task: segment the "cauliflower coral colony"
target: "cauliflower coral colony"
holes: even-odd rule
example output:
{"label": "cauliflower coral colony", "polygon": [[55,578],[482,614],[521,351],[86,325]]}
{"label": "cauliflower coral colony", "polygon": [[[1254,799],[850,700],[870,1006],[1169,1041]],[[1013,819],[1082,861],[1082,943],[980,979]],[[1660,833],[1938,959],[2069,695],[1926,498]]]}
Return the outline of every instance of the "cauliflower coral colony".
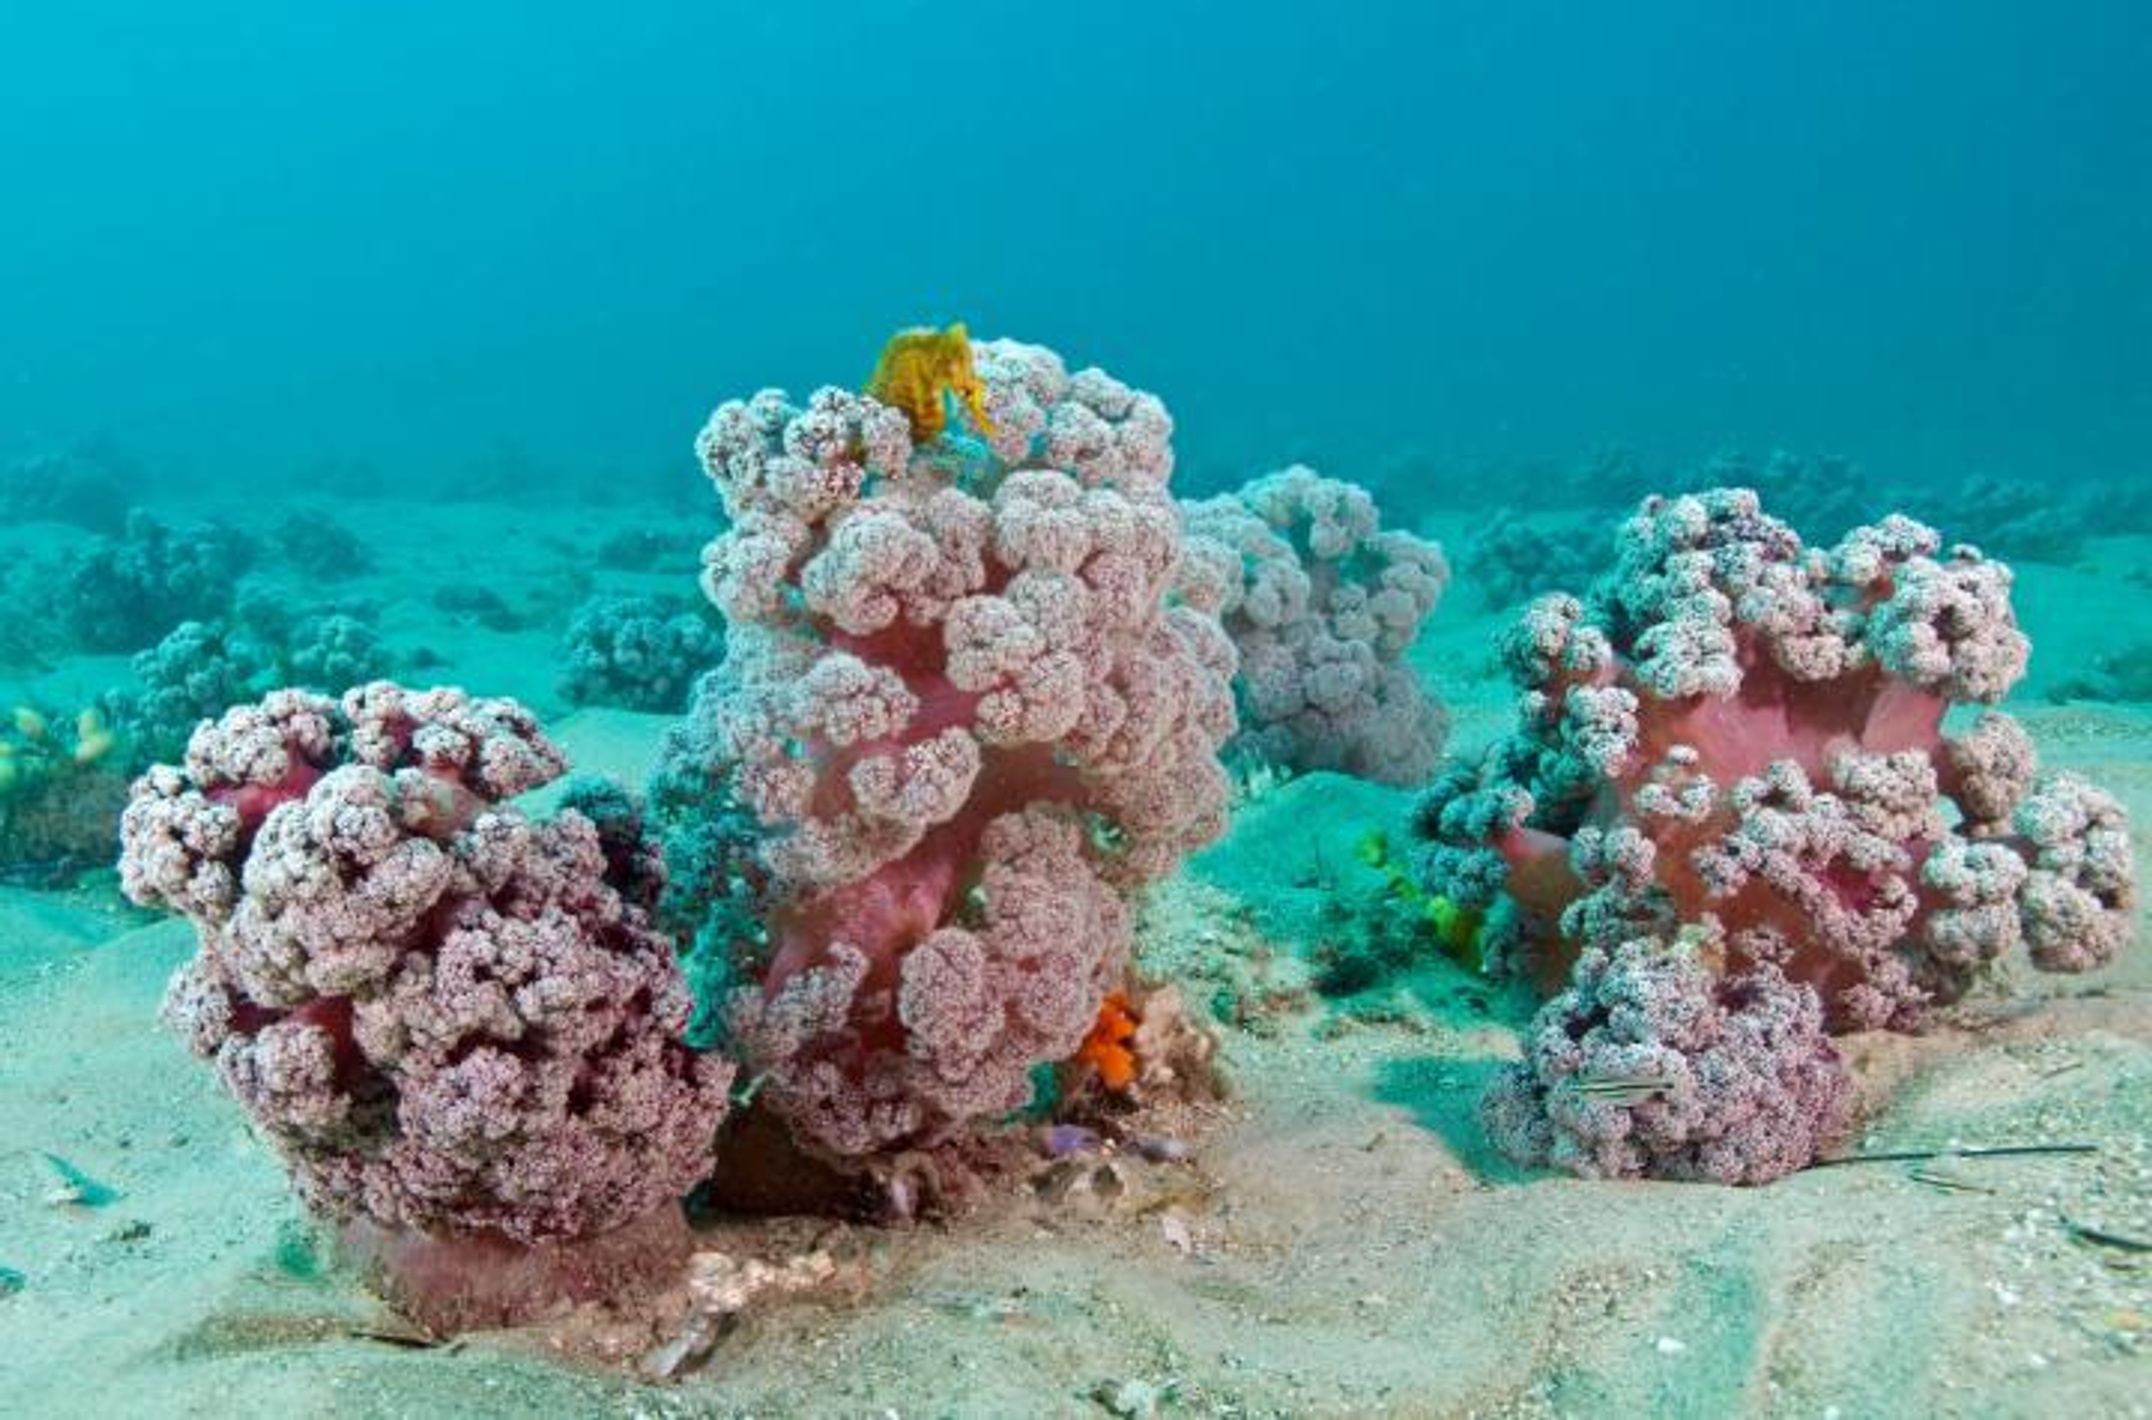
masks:
{"label": "cauliflower coral colony", "polygon": [[1057,1066],[1125,1090],[1168,1014],[1130,967],[1136,895],[1225,828],[1229,755],[1432,787],[1419,814],[1424,884],[1491,969],[1531,975],[1552,996],[1483,1114],[1506,1151],[1583,1172],[1759,1182],[1809,1162],[1848,1112],[1834,1030],[1911,1024],[2021,942],[2039,967],[2082,971],[2120,948],[2131,908],[2128,836],[2115,801],[2075,777],[2037,778],[2026,733],[1996,711],[1946,734],[1945,711],[1999,700],[2025,666],[2004,569],[1897,518],[1814,552],[1740,491],[1649,502],[1622,533],[1620,567],[1587,598],[1542,599],[1502,646],[1523,691],[1518,729],[1477,760],[1438,769],[1446,718],[1401,660],[1450,579],[1440,548],[1382,524],[1366,493],[1296,466],[1205,502],[1175,501],[1170,419],[1159,399],[1031,344],[970,341],[962,327],[898,335],[863,390],[766,391],[718,407],[696,446],[728,516],[704,554],[703,588],[723,626],[693,621],[693,666],[665,667],[660,638],[638,639],[636,681],[671,689],[703,672],[644,792],[577,780],[548,817],[514,802],[567,771],[564,756],[515,702],[371,681],[334,698],[284,689],[200,723],[181,758],[138,779],[121,825],[125,891],[192,920],[200,949],[172,982],[165,1012],[283,1155],[298,1188],[411,1315],[442,1329],[508,1322],[678,1266],[685,1193],[796,1210],[842,1200],[907,1214]]}
{"label": "cauliflower coral colony", "polygon": [[1495,969],[1528,973],[1556,992],[1527,1033],[1525,1058],[1490,1087],[1481,1114],[1497,1143],[1515,1158],[1590,1174],[1761,1182],[1805,1165],[1846,1120],[1851,1088],[1832,1031],[1915,1027],[1929,1009],[1959,999],[1987,966],[2022,946],[2038,969],[2074,973],[2104,965],[2126,942],[2134,903],[2129,828],[2115,799],[2075,775],[2040,776],[2028,733],[2008,715],[1987,708],[1956,734],[1944,727],[1953,706],[1992,707],[2024,673],[2030,647],[2011,615],[2009,570],[1903,516],[1854,530],[1829,551],[1808,548],[1748,490],[1648,499],[1620,531],[1616,565],[1586,599],[1556,594],[1532,603],[1501,643],[1502,658],[1520,689],[1516,729],[1477,760],[1448,767],[1418,808],[1427,887],[1478,918],[1481,949]]}
{"label": "cauliflower coral colony", "polygon": [[1182,523],[1168,488],[1171,424],[1161,403],[1094,369],[1071,373],[1045,348],[993,341],[924,392],[960,395],[971,429],[940,432],[939,403],[894,380],[896,403],[827,387],[797,406],[776,390],[718,408],[697,443],[731,523],[704,553],[704,586],[726,620],[725,662],[698,686],[687,724],[667,742],[657,798],[722,932],[692,930],[691,966],[715,1016],[719,1040],[760,1083],[753,1108],[779,1116],[802,1149],[835,1164],[934,1145],[1027,1102],[1034,1068],[1074,1054],[1123,975],[1129,954],[1131,892],[1222,831],[1228,790],[1217,752],[1233,730],[1232,647],[1216,620],[1172,600]]}

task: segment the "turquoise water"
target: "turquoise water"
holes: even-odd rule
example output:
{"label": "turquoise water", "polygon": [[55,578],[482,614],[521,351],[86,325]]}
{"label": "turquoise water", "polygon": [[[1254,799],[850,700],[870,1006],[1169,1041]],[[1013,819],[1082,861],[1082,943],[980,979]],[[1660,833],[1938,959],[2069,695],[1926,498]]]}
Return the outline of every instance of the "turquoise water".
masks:
{"label": "turquoise water", "polygon": [[882,331],[956,317],[1097,359],[1172,403],[1190,468],[1218,484],[1293,456],[1360,474],[1403,449],[1435,455],[1457,480],[1489,456],[1569,460],[1613,442],[1687,461],[1726,446],[1838,450],[1902,476],[2141,474],[2152,459],[2152,393],[2146,389],[2152,134],[2141,92],[2152,36],[2130,3],[1815,4],[1771,15],[1699,2],[1614,8],[1548,3],[1096,4],[1055,16],[930,4],[637,6],[627,15],[564,4],[393,5],[367,13],[247,4],[105,4],[10,7],[0,51],[9,220],[0,249],[0,459],[103,433],[144,454],[160,486],[295,480],[322,460],[368,460],[392,481],[440,491],[504,440],[552,477],[678,476],[681,439],[723,392],[852,376]]}
{"label": "turquoise water", "polygon": [[[1371,3],[1029,6],[83,3],[0,15],[0,1414],[2137,1415],[2152,1344],[2152,967],[2129,871],[2152,810],[2152,24],[2136,5]],[[1621,827],[1656,843],[1661,881],[1608,847]]]}

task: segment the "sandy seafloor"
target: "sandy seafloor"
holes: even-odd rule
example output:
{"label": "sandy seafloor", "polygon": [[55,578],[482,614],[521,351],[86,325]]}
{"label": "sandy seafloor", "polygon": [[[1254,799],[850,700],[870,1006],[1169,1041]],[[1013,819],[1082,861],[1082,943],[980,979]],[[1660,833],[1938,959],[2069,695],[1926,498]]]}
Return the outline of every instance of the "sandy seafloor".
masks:
{"label": "sandy seafloor", "polygon": [[[1144,918],[1142,956],[1189,979],[1195,997],[1235,996],[1263,1007],[1221,1030],[1233,1095],[1210,1119],[1194,1165],[1128,1163],[1120,1199],[1044,1201],[1020,1185],[955,1223],[900,1232],[727,1224],[713,1246],[833,1237],[858,1262],[845,1289],[755,1313],[680,1385],[657,1386],[549,1353],[545,1333],[480,1336],[429,1349],[382,1339],[383,1315],[352,1280],[321,1263],[280,1168],[212,1078],[153,1017],[165,978],[192,947],[186,925],[145,918],[97,883],[67,894],[0,893],[0,1262],[27,1280],[0,1304],[0,1415],[1081,1415],[1119,1412],[1206,1415],[2127,1415],[2152,1413],[2152,1255],[2085,1240],[2071,1225],[2152,1238],[2152,959],[2143,942],[2107,973],[2071,980],[2017,970],[1923,1037],[1851,1041],[1868,1113],[1853,1148],[2070,1143],[2095,1153],[1816,1169],[1764,1189],[1585,1182],[1517,1171],[1491,1154],[1472,1117],[1479,1086],[1513,1044],[1525,1008],[1444,961],[1343,1004],[1308,998],[1301,958],[1325,932],[1324,895],[1355,889],[1352,843],[1403,813],[1407,795],[1317,775],[1254,797],[1227,838],[1158,891]],[[336,513],[375,546],[377,573],[313,596],[373,599],[392,648],[433,647],[446,664],[425,676],[532,703],[584,769],[640,773],[665,719],[610,711],[567,712],[552,682],[558,628],[583,592],[588,547],[612,528],[681,522],[646,510],[357,502]],[[2122,574],[2152,565],[2147,543],[2101,542],[2077,568],[2020,566],[2019,611],[2037,645],[2034,674],[2012,707],[2031,724],[2048,767],[2085,770],[2128,802],[2152,862],[2152,711],[2043,702],[2041,686],[2152,623],[2152,594]],[[1497,620],[1456,587],[1414,657],[1456,711],[1458,745],[1483,742],[1508,714],[1486,645]],[[444,624],[427,599],[441,580],[480,581],[549,625],[510,636]],[[119,1192],[99,1208],[53,1204],[50,1151]],[[68,663],[32,687],[64,700],[121,672],[112,659]],[[689,566],[669,578],[600,574],[597,585],[692,591]],[[1463,523],[1432,527],[1456,547]]]}

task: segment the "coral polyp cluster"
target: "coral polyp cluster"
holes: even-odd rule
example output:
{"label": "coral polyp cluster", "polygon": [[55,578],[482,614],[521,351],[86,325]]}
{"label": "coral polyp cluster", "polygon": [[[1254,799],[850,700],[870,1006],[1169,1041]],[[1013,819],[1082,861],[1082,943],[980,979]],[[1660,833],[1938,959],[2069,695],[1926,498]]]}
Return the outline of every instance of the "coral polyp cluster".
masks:
{"label": "coral polyp cluster", "polygon": [[[1839,1111],[1844,1091],[1816,1085],[1818,1069],[1836,1069],[1816,1019],[1835,1029],[1912,1027],[1932,1007],[1959,999],[1987,966],[2022,946],[2043,970],[2084,971],[2106,962],[2126,940],[2134,898],[2128,827],[2116,800],[2074,775],[2038,776],[2030,737],[2011,717],[1990,708],[1959,733],[1945,729],[1953,705],[1992,706],[2023,675],[2030,646],[2011,615],[2009,570],[1903,516],[1855,530],[1829,551],[1808,548],[1746,489],[1647,500],[1620,532],[1615,567],[1587,599],[1555,594],[1529,606],[1501,647],[1520,692],[1518,726],[1477,761],[1447,769],[1419,808],[1427,887],[1477,917],[1489,959],[1565,990],[1532,1034],[1526,1062],[1490,1097],[1489,1118],[1504,1145],[1526,1159],[1560,1158],[1593,1172],[1702,1174],[1748,1182],[1798,1164]],[[1643,1056],[1697,1058],[1732,1037],[1742,1063],[1698,1072],[1710,1088],[1618,1102],[1575,1095],[1576,1078],[1625,1078]],[[1615,993],[1672,992],[1649,1009],[1619,1008]],[[1638,956],[1680,950],[1706,965],[1675,967]]]}
{"label": "coral polyp cluster", "polygon": [[649,596],[598,595],[584,602],[573,614],[565,640],[560,691],[573,704],[614,706],[638,711],[676,713],[684,709],[693,682],[722,657],[722,633],[712,616],[701,614],[684,600]]}
{"label": "coral polyp cluster", "polygon": [[595,1239],[669,1206],[708,1172],[732,1067],[681,1043],[690,1005],[667,940],[648,925],[654,859],[572,809],[538,822],[502,802],[559,776],[566,761],[519,705],[446,690],[414,692],[380,681],[333,699],[280,691],[197,729],[182,765],[157,765],[137,783],[122,821],[122,885],[135,902],[179,911],[196,925],[200,951],[172,981],[165,1013],[282,1152],[304,1197],[321,1212],[393,1235],[528,1246]]}
{"label": "coral polyp cluster", "polygon": [[227,526],[215,525],[175,530],[142,509],[132,509],[119,536],[106,536],[67,560],[56,583],[47,590],[50,619],[65,630],[72,643],[93,652],[133,652],[150,645],[182,620],[215,618],[230,608],[239,577],[258,555],[255,542]]}
{"label": "coral polyp cluster", "polygon": [[1451,573],[1440,546],[1407,532],[1383,529],[1375,502],[1364,490],[1297,465],[1253,480],[1235,492],[1183,505],[1187,527],[1181,593],[1187,603],[1219,618],[1240,657],[1236,682],[1242,726],[1235,749],[1290,770],[1333,770],[1399,786],[1422,782],[1433,769],[1447,734],[1447,716],[1403,659],[1446,589]]}
{"label": "coral polyp cluster", "polygon": [[1774,964],[1728,975],[1719,941],[1707,928],[1665,940],[1642,938],[1584,952],[1569,984],[1534,1020],[1524,1043],[1527,1065],[1499,1074],[1480,1106],[1491,1135],[1512,1157],[1598,1177],[1650,1176],[1740,1184],[1765,1182],[1805,1166],[1848,1122],[1852,1085],[1825,1031],[1816,993],[1788,982]]}
{"label": "coral polyp cluster", "polygon": [[837,1161],[933,1145],[1028,1100],[1033,1069],[1076,1052],[1125,966],[1131,927],[1125,895],[1222,830],[1227,790],[1216,750],[1232,729],[1232,648],[1215,621],[1169,599],[1182,558],[1180,515],[1168,491],[1170,423],[1160,403],[1095,369],[1070,372],[1050,350],[998,340],[975,348],[983,445],[917,444],[905,409],[831,387],[796,406],[774,390],[718,408],[698,445],[732,521],[706,552],[705,586],[726,619],[726,662],[701,684],[688,723],[670,739],[652,800],[671,812],[698,957],[724,1040],[760,1083],[756,1107],[778,1114],[803,1146]]}
{"label": "coral polyp cluster", "polygon": [[126,743],[128,764],[138,771],[152,762],[179,759],[195,726],[233,706],[281,688],[301,688],[333,696],[385,674],[389,658],[378,634],[366,621],[340,612],[296,614],[267,597],[242,597],[231,618],[212,622],[184,621],[130,661],[135,683],[107,690],[100,704]]}

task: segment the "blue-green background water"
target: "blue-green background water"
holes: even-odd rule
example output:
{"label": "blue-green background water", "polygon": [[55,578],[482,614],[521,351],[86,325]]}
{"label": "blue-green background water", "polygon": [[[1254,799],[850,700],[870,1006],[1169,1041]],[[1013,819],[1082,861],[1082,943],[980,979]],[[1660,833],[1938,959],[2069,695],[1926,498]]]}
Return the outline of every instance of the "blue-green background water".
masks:
{"label": "blue-green background water", "polygon": [[1164,394],[1181,421],[1184,466],[1206,482],[1307,455],[1345,473],[1411,452],[1460,471],[1481,457],[1569,457],[1611,440],[1682,458],[1725,444],[1838,449],[1897,475],[2152,476],[2152,21],[2138,3],[1650,3],[1095,3],[1077,6],[412,3],[298,5],[91,0],[0,9],[0,461],[102,432],[136,453],[160,482],[293,480],[323,460],[364,460],[422,493],[507,441],[537,470],[690,472],[684,443],[712,401],[762,384],[857,380],[888,329],[930,317],[1046,342]]}

